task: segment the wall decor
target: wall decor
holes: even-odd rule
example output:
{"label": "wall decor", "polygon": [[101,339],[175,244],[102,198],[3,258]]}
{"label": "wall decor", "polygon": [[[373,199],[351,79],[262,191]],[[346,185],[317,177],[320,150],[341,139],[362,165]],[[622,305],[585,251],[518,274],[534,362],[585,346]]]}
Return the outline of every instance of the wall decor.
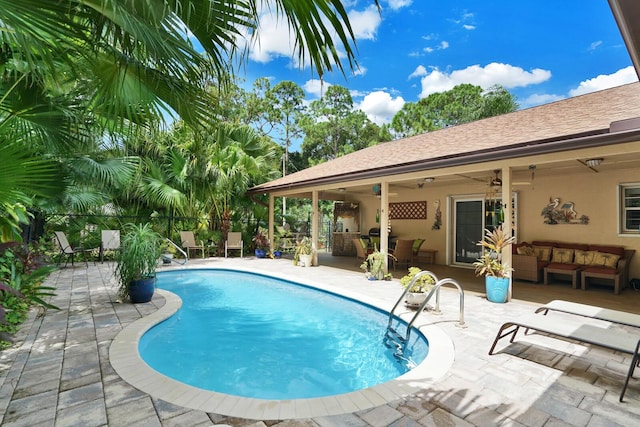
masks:
{"label": "wall decor", "polygon": [[440,207],[440,201],[439,199],[435,201],[434,200],[433,204],[435,212],[434,217],[435,215],[435,219],[434,222],[432,226],[432,230],[438,230],[441,228],[442,222],[442,215]]}
{"label": "wall decor", "polygon": [[415,201],[413,202],[405,202],[389,203],[389,219],[427,219],[427,201]]}
{"label": "wall decor", "polygon": [[579,217],[577,212],[575,211],[573,202],[566,202],[562,203],[560,197],[550,197],[548,205],[543,208],[541,214],[544,218],[544,223],[552,225],[559,224],[588,224],[590,218],[584,214]]}

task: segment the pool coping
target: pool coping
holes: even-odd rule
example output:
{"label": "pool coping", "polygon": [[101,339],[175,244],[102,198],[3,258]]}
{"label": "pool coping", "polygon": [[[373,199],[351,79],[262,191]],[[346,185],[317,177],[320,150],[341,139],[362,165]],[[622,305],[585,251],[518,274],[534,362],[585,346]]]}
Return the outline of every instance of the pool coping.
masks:
{"label": "pool coping", "polygon": [[[268,400],[228,395],[191,386],[168,377],[152,369],[141,357],[138,350],[138,342],[147,330],[176,313],[182,305],[182,300],[176,295],[166,290],[156,289],[157,293],[165,299],[165,306],[125,327],[114,339],[109,349],[109,358],[114,369],[121,378],[138,389],[156,398],[191,409],[230,416],[254,419],[286,419],[320,417],[355,412],[383,405],[409,396],[424,389],[435,381],[444,376],[453,364],[455,351],[452,340],[440,327],[424,322],[415,325],[429,341],[429,352],[425,360],[412,370],[395,379],[365,389],[327,397],[285,400]],[[293,278],[271,272],[257,272],[265,275],[291,281],[356,300],[388,312],[388,308],[381,307],[375,299],[368,297],[366,293],[340,292],[332,287],[309,283],[299,277]],[[245,271],[237,267],[230,270]],[[204,267],[193,267],[200,270]]]}

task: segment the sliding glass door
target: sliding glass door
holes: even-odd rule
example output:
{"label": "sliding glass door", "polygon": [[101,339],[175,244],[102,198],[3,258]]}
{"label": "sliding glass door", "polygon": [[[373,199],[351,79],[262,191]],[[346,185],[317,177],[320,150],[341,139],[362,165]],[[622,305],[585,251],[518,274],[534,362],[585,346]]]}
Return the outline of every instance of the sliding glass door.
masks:
{"label": "sliding glass door", "polygon": [[476,243],[482,239],[484,226],[484,201],[481,199],[454,199],[453,204],[454,221],[453,246],[454,264],[472,264],[480,255],[481,249]]}

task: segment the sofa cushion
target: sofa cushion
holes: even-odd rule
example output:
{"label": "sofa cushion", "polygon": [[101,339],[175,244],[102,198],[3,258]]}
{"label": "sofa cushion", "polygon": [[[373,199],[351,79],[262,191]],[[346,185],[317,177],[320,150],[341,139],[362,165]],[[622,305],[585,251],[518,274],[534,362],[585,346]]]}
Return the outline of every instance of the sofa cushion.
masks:
{"label": "sofa cushion", "polygon": [[535,256],[534,252],[533,247],[525,245],[521,245],[516,248],[516,253],[519,255]]}
{"label": "sofa cushion", "polygon": [[604,252],[600,252],[598,251],[592,261],[591,265],[596,266],[606,267],[615,269],[617,267],[617,263],[620,258],[620,256],[616,254]]}
{"label": "sofa cushion", "polygon": [[546,267],[546,268],[556,270],[564,270],[571,271],[579,269],[583,268],[582,267],[581,265],[574,264],[560,263],[550,262]]}
{"label": "sofa cushion", "polygon": [[551,263],[559,263],[570,264],[573,262],[574,254],[574,249],[557,247],[553,249],[552,254]]}
{"label": "sofa cushion", "polygon": [[575,250],[574,253],[574,262],[575,264],[584,265],[591,265],[593,260],[594,259],[597,252],[598,251],[589,251]]}
{"label": "sofa cushion", "polygon": [[595,251],[609,253],[619,255],[620,258],[624,258],[625,254],[625,248],[620,246],[595,245],[590,245],[588,250]]}
{"label": "sofa cushion", "polygon": [[594,273],[601,274],[608,274],[613,276],[617,273],[616,269],[606,267],[596,266],[589,266],[583,269],[584,272]]}
{"label": "sofa cushion", "polygon": [[552,247],[550,246],[538,246],[534,245],[533,248],[534,253],[538,260],[543,261],[548,261],[551,259],[551,255]]}

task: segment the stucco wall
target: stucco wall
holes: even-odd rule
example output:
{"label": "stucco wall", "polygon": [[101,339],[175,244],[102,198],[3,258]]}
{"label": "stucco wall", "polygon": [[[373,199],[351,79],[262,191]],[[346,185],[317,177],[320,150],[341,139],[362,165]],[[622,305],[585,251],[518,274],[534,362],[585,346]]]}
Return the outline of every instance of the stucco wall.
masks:
{"label": "stucco wall", "polygon": [[[513,186],[518,195],[518,241],[544,240],[619,245],[636,250],[630,269],[630,278],[640,278],[640,233],[633,235],[619,235],[619,217],[618,185],[622,183],[640,183],[640,169],[625,169],[610,171],[593,172],[585,168],[584,173],[546,176],[537,173],[533,185]],[[392,188],[390,192],[398,194],[390,196],[389,202],[417,201],[427,200],[427,220],[392,220],[392,234],[404,238],[425,238],[425,247],[437,250],[436,262],[442,264],[446,262],[446,244],[449,217],[448,196],[483,195],[486,189],[484,184],[472,181],[463,185],[453,186],[433,185],[425,184],[422,189]],[[541,211],[549,203],[550,199],[559,198],[561,204],[572,201],[578,217],[585,215],[589,217],[589,224],[545,224]],[[376,212],[381,200],[372,195],[360,199],[362,219],[361,232],[365,235],[370,227],[381,226],[375,222]],[[435,218],[434,202],[439,201],[442,215],[442,223],[439,230],[432,229]]]}

